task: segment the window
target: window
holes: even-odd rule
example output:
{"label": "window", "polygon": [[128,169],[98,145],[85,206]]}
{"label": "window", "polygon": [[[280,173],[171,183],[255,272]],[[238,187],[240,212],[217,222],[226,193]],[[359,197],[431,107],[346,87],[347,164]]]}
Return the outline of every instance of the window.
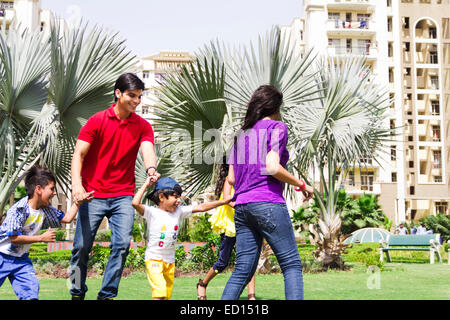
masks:
{"label": "window", "polygon": [[348,184],[351,186],[355,186],[354,171],[352,170],[351,169],[348,173]]}
{"label": "window", "polygon": [[397,172],[392,172],[391,175],[391,180],[393,183],[397,182]]}
{"label": "window", "polygon": [[440,104],[438,100],[432,100],[431,103],[431,114],[434,115],[440,115]]}
{"label": "window", "polygon": [[402,18],[403,22],[403,26],[405,29],[409,29],[409,17],[404,17]]}
{"label": "window", "polygon": [[442,214],[447,215],[448,205],[449,204],[445,201],[446,202],[435,202],[435,208],[436,214]]}
{"label": "window", "polygon": [[433,138],[433,142],[440,142],[441,140],[441,135],[440,126],[436,125],[433,125],[432,128]]}
{"label": "window", "polygon": [[389,68],[388,74],[389,76],[389,83],[393,83],[394,81],[394,72],[393,68]]}
{"label": "window", "polygon": [[352,39],[346,39],[346,43],[347,53],[351,53],[352,51]]}
{"label": "window", "polygon": [[434,75],[432,75],[431,77],[430,75],[431,89],[435,90],[438,90],[439,88],[439,80],[438,76]]}
{"label": "window", "polygon": [[410,50],[410,42],[404,42],[404,48],[405,52],[409,52]]}
{"label": "window", "polygon": [[331,20],[338,20],[340,19],[340,15],[339,12],[328,12],[328,19]]}
{"label": "window", "polygon": [[373,172],[361,172],[361,190],[373,191],[373,185],[374,179]]}
{"label": "window", "polygon": [[437,64],[438,62],[438,55],[437,51],[430,51],[429,62],[431,64]]}
{"label": "window", "polygon": [[143,78],[146,79],[150,77],[150,72],[148,71],[143,71]]}
{"label": "window", "polygon": [[391,147],[391,160],[394,161],[396,160],[396,146],[394,145],[392,146]]}
{"label": "window", "polygon": [[439,150],[433,150],[433,168],[436,169],[440,169],[442,167],[441,164],[441,151]]}
{"label": "window", "polygon": [[434,182],[437,183],[442,183],[442,176],[438,175],[440,176],[433,176]]}
{"label": "window", "polygon": [[432,39],[437,39],[437,32],[435,27],[430,27],[429,30],[429,37]]}

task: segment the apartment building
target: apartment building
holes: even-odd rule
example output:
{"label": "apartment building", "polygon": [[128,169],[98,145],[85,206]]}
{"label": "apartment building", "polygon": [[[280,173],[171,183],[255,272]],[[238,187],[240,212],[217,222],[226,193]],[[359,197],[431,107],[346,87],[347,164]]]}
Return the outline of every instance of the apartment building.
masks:
{"label": "apartment building", "polygon": [[19,26],[32,30],[36,30],[38,29],[43,32],[47,32],[50,22],[54,17],[53,13],[50,10],[42,9],[40,0],[9,0],[7,1],[0,1],[0,29],[5,25],[6,29],[12,28],[16,28]]}
{"label": "apartment building", "polygon": [[137,113],[146,119],[151,122],[154,115],[152,108],[157,102],[159,97],[159,89],[162,83],[163,84],[168,73],[179,70],[181,66],[189,63],[193,61],[193,59],[189,53],[185,51],[161,51],[159,52],[147,57],[141,58],[138,64],[138,74],[145,84],[145,89],[143,93],[142,105],[137,109]]}
{"label": "apartment building", "polygon": [[448,205],[450,201],[449,176],[449,143],[450,38],[450,0],[304,0],[301,17],[296,19],[287,27],[295,37],[300,51],[312,49],[321,54],[334,57],[352,54],[363,56],[379,84],[388,88],[392,103],[386,125],[397,129],[399,135],[394,138],[385,157],[378,159],[382,166],[372,159],[365,159],[363,166],[351,169],[343,186],[349,193],[356,197],[365,192],[376,194],[384,211],[395,224],[409,220],[419,220],[423,215],[440,213],[449,214]]}

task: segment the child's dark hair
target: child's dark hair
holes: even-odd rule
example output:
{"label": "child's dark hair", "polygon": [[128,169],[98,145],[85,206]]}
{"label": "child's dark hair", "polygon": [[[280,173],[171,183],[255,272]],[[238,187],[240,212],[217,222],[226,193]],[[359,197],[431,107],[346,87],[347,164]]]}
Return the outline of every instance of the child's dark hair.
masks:
{"label": "child's dark hair", "polygon": [[182,190],[180,186],[179,185],[175,185],[174,189],[164,189],[158,190],[153,193],[150,194],[147,198],[154,202],[157,205],[159,205],[160,201],[159,196],[161,193],[167,200],[170,195],[175,195],[177,194],[181,196]]}
{"label": "child's dark hair", "polygon": [[227,163],[224,163],[220,165],[218,175],[217,181],[216,183],[215,194],[217,198],[220,198],[221,193],[223,189],[224,184],[227,177],[228,176],[229,166]]}
{"label": "child's dark hair", "polygon": [[117,97],[115,93],[115,92],[118,88],[122,93],[126,91],[127,90],[145,90],[145,85],[143,81],[136,75],[132,73],[125,73],[120,76],[116,81],[114,89],[114,93],[115,101],[117,101]]}
{"label": "child's dark hair", "polygon": [[33,197],[35,189],[38,185],[44,188],[51,182],[56,183],[56,180],[53,174],[49,169],[39,166],[34,166],[27,171],[25,178],[25,187],[29,200]]}

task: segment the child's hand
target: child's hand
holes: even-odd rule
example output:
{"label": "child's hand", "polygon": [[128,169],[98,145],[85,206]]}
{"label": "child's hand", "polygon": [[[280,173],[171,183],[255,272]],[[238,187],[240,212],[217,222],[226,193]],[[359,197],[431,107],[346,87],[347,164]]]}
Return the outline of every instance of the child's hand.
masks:
{"label": "child's hand", "polygon": [[147,176],[146,180],[143,185],[144,188],[146,189],[155,184],[156,182],[156,180],[151,176]]}
{"label": "child's hand", "polygon": [[48,229],[46,232],[41,235],[41,241],[44,242],[51,242],[55,241],[56,237],[56,234],[54,229]]}

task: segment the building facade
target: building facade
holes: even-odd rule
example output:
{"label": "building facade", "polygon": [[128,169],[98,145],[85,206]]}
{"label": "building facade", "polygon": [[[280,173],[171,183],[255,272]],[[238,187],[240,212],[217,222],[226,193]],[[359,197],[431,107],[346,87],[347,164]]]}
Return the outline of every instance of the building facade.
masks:
{"label": "building facade", "polygon": [[417,220],[426,215],[440,213],[449,214],[448,205],[450,200],[449,177],[449,146],[450,85],[450,0],[303,0],[302,16],[287,27],[296,38],[300,51],[312,49],[320,54],[335,57],[352,54],[364,56],[379,84],[388,88],[392,103],[386,125],[397,129],[398,136],[393,139],[386,157],[379,159],[381,166],[371,159],[366,159],[364,168],[353,168],[349,173],[344,186],[348,193],[357,196],[365,192],[377,195],[385,213],[396,225],[406,220]]}
{"label": "building facade", "polygon": [[50,10],[42,9],[40,0],[9,0],[5,1],[0,1],[0,29],[5,25],[7,30],[10,28],[17,28],[18,26],[32,30],[39,30],[42,32],[48,32],[48,27],[51,21],[54,17],[53,13]]}
{"label": "building facade", "polygon": [[153,106],[157,103],[160,96],[159,89],[164,82],[167,74],[179,70],[182,65],[186,65],[193,61],[193,60],[189,52],[183,51],[162,51],[147,57],[141,58],[138,64],[138,69],[137,73],[146,85],[143,94],[142,104],[137,108],[137,113],[146,119],[151,122],[155,115],[153,111]]}

